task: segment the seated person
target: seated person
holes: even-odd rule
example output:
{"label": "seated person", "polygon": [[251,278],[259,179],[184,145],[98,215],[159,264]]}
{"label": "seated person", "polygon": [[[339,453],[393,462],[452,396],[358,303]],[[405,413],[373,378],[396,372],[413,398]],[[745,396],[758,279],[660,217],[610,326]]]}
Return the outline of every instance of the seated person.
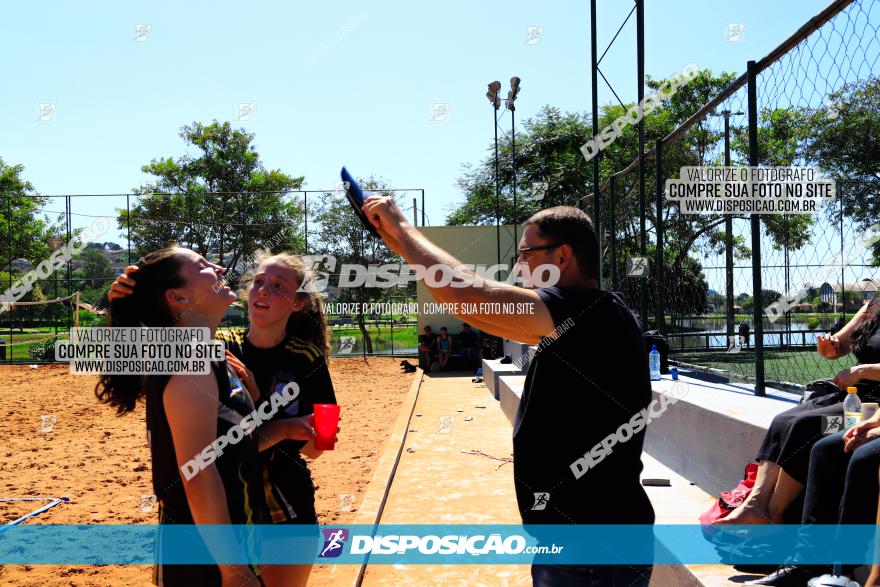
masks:
{"label": "seated person", "polygon": [[433,334],[430,326],[424,326],[424,334],[419,337],[419,346],[418,348],[420,356],[424,358],[426,371],[429,371],[436,357],[436,345],[435,343],[436,335]]}
{"label": "seated person", "polygon": [[880,312],[880,298],[875,298],[870,304],[863,306],[835,336],[818,338],[818,354],[832,361],[852,353],[858,361],[857,365],[839,372],[833,382],[841,391],[807,400],[799,405],[776,416],[771,423],[756,457],[759,467],[755,485],[746,500],[726,517],[719,520],[715,524],[783,523],[783,513],[802,492],[807,482],[811,448],[824,437],[821,433],[823,416],[841,416],[846,387],[856,386],[862,402],[880,402],[880,388],[873,374],[880,360],[880,326],[877,319]]}
{"label": "seated person", "polygon": [[[880,465],[880,411],[872,417],[843,432],[822,438],[813,444],[809,459],[804,506],[801,524],[806,527],[818,524],[869,525],[876,523],[879,490],[878,483],[878,469]],[[849,380],[837,384],[853,384],[860,388],[859,395],[877,396],[880,392],[880,299],[876,298],[866,309],[858,326],[851,334],[853,352],[862,360],[859,365],[848,370]],[[755,585],[804,585],[811,577],[830,572],[830,567],[799,564],[809,550],[809,530],[799,538],[791,563],[784,564],[767,577],[750,582]],[[875,567],[867,585],[876,586],[880,577],[880,568]],[[853,566],[844,564],[843,573],[852,575]]]}
{"label": "seated person", "polygon": [[440,369],[444,369],[452,352],[452,340],[448,333],[448,329],[445,327],[441,327],[439,336],[436,340],[438,355],[438,364]]}
{"label": "seated person", "polygon": [[462,323],[462,332],[458,336],[459,354],[466,359],[469,368],[474,368],[477,364],[477,359],[479,355],[479,349],[480,347],[477,334],[473,331],[468,323]]}

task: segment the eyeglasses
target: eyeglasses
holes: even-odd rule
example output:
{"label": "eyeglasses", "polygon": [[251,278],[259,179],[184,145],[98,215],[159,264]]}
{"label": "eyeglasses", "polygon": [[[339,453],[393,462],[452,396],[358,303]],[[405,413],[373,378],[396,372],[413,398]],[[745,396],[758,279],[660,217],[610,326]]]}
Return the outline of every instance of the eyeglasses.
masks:
{"label": "eyeglasses", "polygon": [[518,254],[517,259],[523,261],[527,259],[529,253],[533,251],[546,250],[557,248],[567,243],[553,243],[555,244],[550,244],[531,247],[526,247],[518,249]]}

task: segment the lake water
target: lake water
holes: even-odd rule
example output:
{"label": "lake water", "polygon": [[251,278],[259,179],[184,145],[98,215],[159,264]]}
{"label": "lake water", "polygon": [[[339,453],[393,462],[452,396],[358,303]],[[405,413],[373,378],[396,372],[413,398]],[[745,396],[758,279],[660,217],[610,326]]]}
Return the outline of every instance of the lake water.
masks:
{"label": "lake water", "polygon": [[[818,335],[825,334],[840,317],[836,317],[828,319],[820,319],[818,328],[810,330],[806,317],[791,317],[788,324],[783,317],[772,323],[765,317],[763,342],[765,347],[777,347],[781,345],[804,347],[815,347]],[[679,328],[696,329],[692,334],[670,337],[670,347],[674,349],[705,349],[708,341],[708,349],[721,349],[729,347],[726,334],[726,320],[722,318],[690,318],[675,320],[676,332]],[[734,332],[738,334],[738,324],[743,323],[750,324],[748,346],[753,347],[755,338],[752,326],[752,315],[734,315]]]}

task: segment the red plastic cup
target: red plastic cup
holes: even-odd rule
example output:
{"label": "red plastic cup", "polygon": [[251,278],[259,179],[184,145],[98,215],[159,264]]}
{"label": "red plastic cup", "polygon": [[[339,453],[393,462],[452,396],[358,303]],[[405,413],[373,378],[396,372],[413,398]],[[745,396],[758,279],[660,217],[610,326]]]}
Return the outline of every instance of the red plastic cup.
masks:
{"label": "red plastic cup", "polygon": [[316,450],[333,450],[335,446],[334,438],[337,432],[340,413],[340,406],[337,404],[314,404],[314,420],[316,435],[314,442]]}

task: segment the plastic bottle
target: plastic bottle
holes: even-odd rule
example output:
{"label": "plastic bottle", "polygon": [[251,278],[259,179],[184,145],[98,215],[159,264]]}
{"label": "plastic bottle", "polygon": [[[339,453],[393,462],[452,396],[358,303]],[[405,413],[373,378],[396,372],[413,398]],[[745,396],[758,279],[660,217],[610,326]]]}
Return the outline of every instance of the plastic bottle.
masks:
{"label": "plastic bottle", "polygon": [[843,403],[845,426],[846,430],[861,422],[862,418],[861,407],[861,402],[857,394],[857,388],[853,386],[847,388],[847,395]]}
{"label": "plastic bottle", "polygon": [[657,350],[656,345],[652,345],[651,353],[650,351],[649,355],[649,359],[650,379],[653,381],[657,381],[661,380],[660,369],[660,354]]}

